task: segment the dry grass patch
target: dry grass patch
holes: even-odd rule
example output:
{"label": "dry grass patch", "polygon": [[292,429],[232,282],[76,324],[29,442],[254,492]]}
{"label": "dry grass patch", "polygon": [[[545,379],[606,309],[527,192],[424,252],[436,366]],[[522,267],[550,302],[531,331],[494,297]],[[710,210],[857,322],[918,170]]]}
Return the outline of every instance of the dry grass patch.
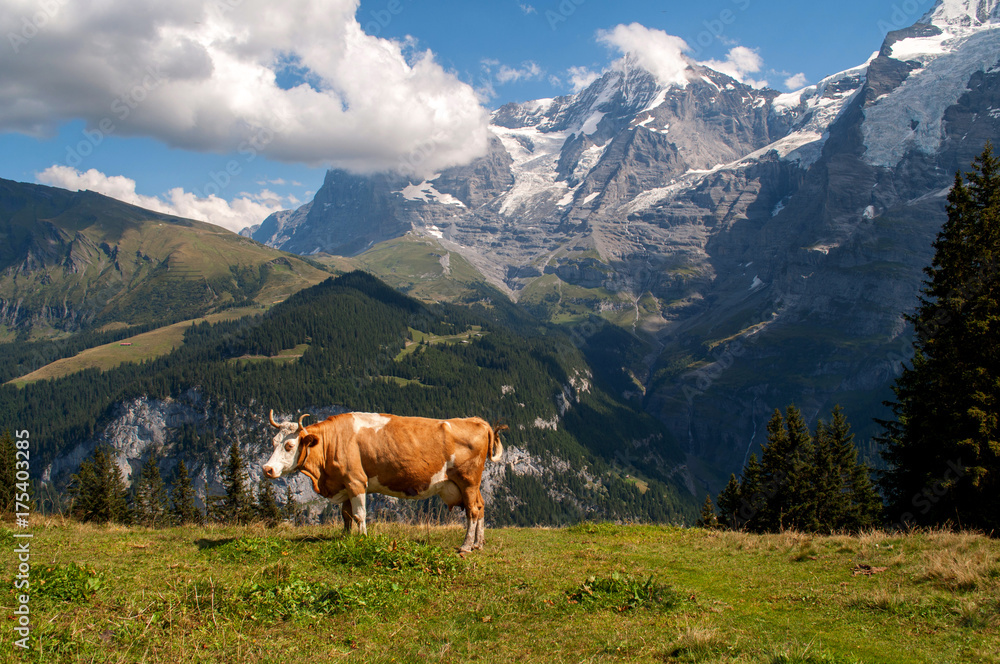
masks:
{"label": "dry grass patch", "polygon": [[935,548],[922,553],[915,577],[917,581],[928,582],[941,589],[953,592],[969,592],[977,590],[1000,589],[1000,561],[994,552],[974,546],[970,545],[945,548]]}

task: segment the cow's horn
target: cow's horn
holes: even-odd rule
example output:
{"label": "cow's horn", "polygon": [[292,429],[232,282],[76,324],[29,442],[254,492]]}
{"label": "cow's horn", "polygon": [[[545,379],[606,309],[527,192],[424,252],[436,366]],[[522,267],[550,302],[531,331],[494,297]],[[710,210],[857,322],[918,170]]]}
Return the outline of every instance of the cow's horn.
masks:
{"label": "cow's horn", "polygon": [[273,414],[273,409],[269,411],[269,419],[270,425],[276,428],[280,428],[280,424],[279,423],[275,421]]}
{"label": "cow's horn", "polygon": [[300,417],[298,421],[299,430],[304,429],[304,426],[303,421],[305,418],[310,416],[311,415],[307,413],[300,416]]}

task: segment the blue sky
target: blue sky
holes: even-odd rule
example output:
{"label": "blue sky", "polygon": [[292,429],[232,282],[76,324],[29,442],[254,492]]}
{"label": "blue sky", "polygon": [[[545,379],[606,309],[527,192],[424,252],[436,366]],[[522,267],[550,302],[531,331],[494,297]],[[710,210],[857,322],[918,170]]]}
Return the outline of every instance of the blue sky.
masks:
{"label": "blue sky", "polygon": [[746,80],[784,91],[864,62],[880,45],[887,29],[909,26],[933,5],[932,0],[842,0],[837,3],[799,3],[758,0],[706,0],[680,3],[631,0],[437,0],[431,3],[412,0],[218,0],[214,14],[199,0],[178,0],[167,8],[159,0],[53,1],[44,9],[27,0],[0,0],[0,135],[0,178],[96,189],[136,203],[210,220],[234,229],[273,210],[308,202],[330,164],[364,171],[405,165],[432,145],[433,169],[459,162],[482,150],[485,112],[504,103],[567,94],[611,65],[629,47],[607,36],[617,26],[635,24],[683,39],[695,61],[732,62]]}

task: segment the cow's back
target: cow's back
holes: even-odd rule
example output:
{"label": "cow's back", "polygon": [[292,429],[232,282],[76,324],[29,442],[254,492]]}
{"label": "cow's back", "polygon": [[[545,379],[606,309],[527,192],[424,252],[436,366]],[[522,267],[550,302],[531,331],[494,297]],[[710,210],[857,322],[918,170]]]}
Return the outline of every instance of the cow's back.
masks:
{"label": "cow's back", "polygon": [[410,496],[421,494],[433,483],[447,477],[478,485],[489,444],[489,424],[478,418],[464,418],[445,420],[426,418],[354,413],[355,439],[366,475],[391,491]]}

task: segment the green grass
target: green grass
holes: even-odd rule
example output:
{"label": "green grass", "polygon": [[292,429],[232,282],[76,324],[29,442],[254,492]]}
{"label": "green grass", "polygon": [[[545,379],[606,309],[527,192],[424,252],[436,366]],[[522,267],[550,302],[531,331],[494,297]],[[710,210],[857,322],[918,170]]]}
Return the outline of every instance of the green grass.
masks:
{"label": "green grass", "polygon": [[474,339],[481,337],[485,334],[482,330],[481,326],[476,325],[463,332],[452,335],[437,335],[431,334],[410,328],[411,341],[407,341],[403,350],[396,356],[395,360],[398,361],[416,351],[423,344],[433,345],[446,344],[467,343]]}
{"label": "green grass", "polygon": [[[666,527],[586,523],[563,529],[488,529],[486,550],[460,558],[453,552],[465,534],[461,528],[371,524],[369,538],[343,538],[339,525],[267,529],[261,526],[176,528],[157,531],[36,520],[31,546],[32,584],[31,595],[34,653],[13,653],[9,645],[0,648],[0,661],[87,662],[290,662],[301,661],[400,662],[757,662],[769,663],[1000,662],[1000,543],[977,535],[941,533],[817,537],[791,533],[763,536]],[[3,574],[10,589],[17,564],[10,529],[1,529]],[[856,574],[862,565],[883,570],[871,575]],[[4,614],[12,613],[12,591],[7,590]]]}
{"label": "green grass", "polygon": [[301,358],[309,348],[311,344],[305,343],[295,346],[294,348],[282,350],[273,356],[245,356],[231,360],[232,363],[269,361],[274,362],[294,362]]}
{"label": "green grass", "polygon": [[140,362],[157,358],[168,354],[182,344],[185,331],[194,324],[206,321],[214,323],[259,313],[262,309],[252,308],[233,309],[211,315],[170,325],[122,340],[85,350],[72,357],[60,359],[26,375],[8,382],[19,387],[41,380],[61,378],[83,370],[95,368],[103,370],[111,369],[127,362]]}

